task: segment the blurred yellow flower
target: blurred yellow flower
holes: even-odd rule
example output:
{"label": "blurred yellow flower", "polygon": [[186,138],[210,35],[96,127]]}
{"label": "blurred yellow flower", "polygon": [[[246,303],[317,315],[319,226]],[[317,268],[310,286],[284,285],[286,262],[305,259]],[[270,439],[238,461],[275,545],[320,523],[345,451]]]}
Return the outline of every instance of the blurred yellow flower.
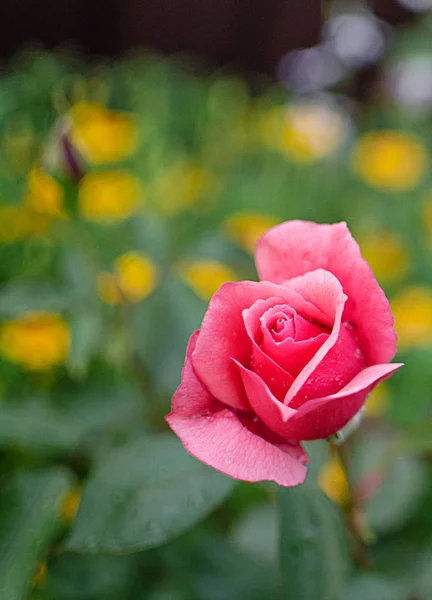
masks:
{"label": "blurred yellow flower", "polygon": [[66,523],[66,524],[70,524],[74,519],[78,510],[79,505],[81,497],[81,491],[79,487],[73,488],[65,495],[61,504],[60,511],[61,516]]}
{"label": "blurred yellow flower", "polygon": [[82,155],[94,164],[109,163],[121,161],[134,152],[137,147],[138,141],[137,128],[132,116],[126,113],[110,110],[100,104],[94,103],[80,103],[72,107],[71,112],[72,125],[70,135],[72,144],[79,150]]}
{"label": "blurred yellow flower", "polygon": [[393,282],[401,279],[407,274],[410,262],[408,252],[401,239],[395,234],[389,231],[383,231],[358,236],[358,240],[363,256],[369,264],[377,279],[384,282]]}
{"label": "blurred yellow flower", "polygon": [[136,252],[129,252],[117,258],[114,264],[116,279],[121,290],[125,298],[133,303],[139,301],[150,295],[155,289],[158,277],[156,268],[153,262],[147,257]]}
{"label": "blurred yellow flower", "polygon": [[156,181],[154,189],[154,195],[157,206],[161,212],[167,215],[174,215],[187,208],[194,206],[203,198],[209,199],[214,197],[217,193],[219,187],[215,177],[211,172],[189,161],[182,160],[169,167],[161,177]]}
{"label": "blurred yellow flower", "polygon": [[374,417],[379,417],[383,415],[388,411],[390,404],[390,391],[387,382],[381,382],[378,386],[374,388],[368,397],[365,406],[365,416]]}
{"label": "blurred yellow flower", "polygon": [[395,328],[398,335],[398,345],[400,349],[413,346],[428,346],[432,344],[432,288],[421,285],[412,285],[400,291],[397,297],[392,301],[391,306],[395,321]]}
{"label": "blurred yellow flower", "polygon": [[334,455],[321,469],[318,475],[318,485],[327,496],[336,503],[342,505],[347,502],[349,490],[347,479],[342,465],[339,459]]}
{"label": "blurred yellow flower", "polygon": [[46,231],[49,224],[49,218],[45,215],[36,212],[26,206],[20,205],[4,205],[0,207],[0,244],[5,244],[19,242],[31,237],[41,235]]}
{"label": "blurred yellow flower", "polygon": [[63,216],[63,197],[64,195],[62,186],[53,178],[38,168],[35,168],[30,171],[28,178],[28,193],[24,204],[36,212],[52,216]]}
{"label": "blurred yellow flower", "polygon": [[401,131],[389,130],[385,131],[374,131],[364,134],[357,143],[352,156],[352,165],[357,174],[372,186],[392,191],[401,191],[411,189],[419,183],[425,174],[428,164],[428,157],[424,145],[413,134]]}
{"label": "blurred yellow flower", "polygon": [[5,322],[0,331],[0,351],[11,362],[17,363],[30,370],[46,370],[53,366],[64,362],[68,354],[70,343],[70,333],[67,325],[60,315],[41,311],[26,313],[16,319]]}
{"label": "blurred yellow flower", "polygon": [[118,257],[114,264],[114,273],[104,272],[99,274],[97,283],[99,296],[106,304],[117,304],[125,301],[134,302],[138,302],[149,296],[154,290],[157,284],[158,276],[156,267],[152,261],[145,255],[135,252],[129,252]]}
{"label": "blurred yellow flower", "polygon": [[124,170],[92,172],[83,177],[79,185],[79,208],[83,217],[91,221],[114,222],[124,220],[136,212],[138,200],[142,197],[142,191],[139,180],[129,172]]}
{"label": "blurred yellow flower", "polygon": [[179,271],[180,275],[193,290],[200,297],[204,300],[209,300],[222,284],[229,281],[238,281],[238,276],[231,268],[215,260],[203,260],[179,265]]}
{"label": "blurred yellow flower", "polygon": [[278,224],[278,220],[268,215],[257,213],[246,212],[242,213],[238,213],[230,217],[224,222],[223,226],[226,233],[229,238],[236,243],[246,251],[252,253],[254,252],[256,244],[261,236],[274,226]]}
{"label": "blurred yellow flower", "polygon": [[299,162],[311,162],[324,157],[336,151],[343,142],[348,134],[348,124],[346,116],[338,109],[326,104],[314,102],[308,102],[304,104],[296,104],[286,107],[277,107],[270,110],[264,118],[262,124],[262,135],[266,143],[286,153]]}

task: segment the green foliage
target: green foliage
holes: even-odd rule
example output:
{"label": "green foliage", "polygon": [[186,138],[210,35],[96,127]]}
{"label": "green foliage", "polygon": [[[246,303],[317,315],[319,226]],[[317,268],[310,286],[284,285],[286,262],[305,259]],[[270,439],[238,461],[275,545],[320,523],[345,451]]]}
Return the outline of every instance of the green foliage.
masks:
{"label": "green foliage", "polygon": [[[338,128],[331,119],[312,120],[312,134],[299,118],[300,138],[284,120],[297,100],[275,86],[252,91],[240,77],[221,73],[203,75],[192,63],[148,54],[108,63],[88,64],[75,54],[32,51],[17,56],[0,76],[0,600],[388,600],[428,600],[432,597],[431,570],[431,413],[432,281],[431,112],[406,111],[383,96],[359,108],[332,97],[343,134],[334,148],[330,147]],[[326,441],[305,444],[310,460],[307,483],[300,488],[275,490],[267,484],[237,483],[191,458],[163,421],[181,376],[187,339],[200,325],[211,292],[222,283],[205,272],[199,281],[187,274],[189,265],[213,260],[240,279],[257,279],[251,250],[258,231],[243,237],[228,227],[237,214],[257,214],[267,223],[304,218],[320,222],[347,221],[395,308],[403,367],[384,387],[384,402],[373,408],[347,446],[350,481],[357,511],[358,540],[344,525],[343,513],[350,513],[352,500],[334,494],[338,507],[317,488],[330,455]],[[374,182],[353,167],[353,151],[365,132],[392,129],[416,136],[428,160],[420,180],[399,190]],[[382,71],[412,53],[430,56],[428,19],[397,38]],[[92,110],[89,127],[71,133],[75,109]],[[75,180],[59,140],[66,129],[79,177]],[[129,271],[120,260],[130,254],[153,265],[153,278],[137,260]],[[85,207],[82,182],[102,174]],[[357,563],[359,542],[371,566],[365,575]],[[117,190],[112,174],[120,173],[129,185]],[[271,120],[276,113],[282,119],[273,130]],[[43,320],[47,315],[58,319],[49,327]],[[420,301],[406,293],[421,289]],[[34,180],[38,168],[47,178]],[[380,174],[392,165],[383,160]]]}
{"label": "green foliage", "polygon": [[5,600],[18,600],[24,597],[31,584],[38,562],[42,560],[61,529],[60,512],[61,503],[71,483],[71,477],[66,471],[59,469],[48,469],[39,471],[23,471],[16,473],[9,481],[4,482],[0,498],[0,586],[1,598]]}
{"label": "green foliage", "polygon": [[284,598],[304,598],[304,600],[338,600],[345,586],[349,565],[347,558],[347,541],[344,537],[344,529],[336,507],[313,483],[307,483],[295,489],[281,488],[278,492],[278,502],[280,513],[280,563]]}
{"label": "green foliage", "polygon": [[163,435],[133,440],[126,445],[112,451],[99,464],[84,491],[75,526],[67,543],[68,549],[80,552],[124,553],[136,551],[157,546],[180,534],[207,514],[220,503],[233,486],[233,480],[206,467],[184,452],[179,441]]}

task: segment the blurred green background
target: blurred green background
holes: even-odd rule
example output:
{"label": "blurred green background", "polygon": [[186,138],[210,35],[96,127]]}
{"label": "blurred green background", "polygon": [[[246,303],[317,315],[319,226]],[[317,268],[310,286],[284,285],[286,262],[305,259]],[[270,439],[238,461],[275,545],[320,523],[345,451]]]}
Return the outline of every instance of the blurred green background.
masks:
{"label": "blurred green background", "polygon": [[[432,187],[431,172],[432,116],[432,22],[428,14],[394,36],[379,64],[379,84],[370,100],[361,104],[344,94],[352,71],[348,68],[337,83],[298,94],[282,85],[250,86],[240,76],[223,73],[203,74],[189,61],[141,54],[113,62],[83,62],[76,53],[24,52],[10,61],[0,78],[0,600],[260,600],[273,598],[331,600],[430,600],[432,596],[432,399]],[[257,239],[272,225],[290,219],[347,222],[391,302],[399,338],[399,359],[407,365],[370,395],[363,424],[346,445],[358,529],[362,534],[361,550],[340,524],[344,512],[353,515],[344,469],[324,442],[309,443],[311,498],[302,489],[277,491],[275,485],[238,483],[203,466],[187,455],[163,421],[179,381],[187,340],[200,323],[210,297],[225,280],[256,279],[252,252]],[[309,578],[319,580],[320,597],[304,587]]]}

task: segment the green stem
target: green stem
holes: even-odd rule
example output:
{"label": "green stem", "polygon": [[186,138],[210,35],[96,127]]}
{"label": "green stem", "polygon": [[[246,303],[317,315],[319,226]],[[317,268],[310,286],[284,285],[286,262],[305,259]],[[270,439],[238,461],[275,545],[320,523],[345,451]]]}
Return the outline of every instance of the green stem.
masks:
{"label": "green stem", "polygon": [[347,529],[351,532],[355,544],[354,553],[354,557],[359,568],[363,570],[370,570],[370,561],[368,553],[367,546],[373,538],[373,536],[367,526],[363,509],[355,492],[353,484],[346,444],[338,445],[332,444],[332,448],[339,460],[344,471],[348,486],[348,497],[343,507]]}

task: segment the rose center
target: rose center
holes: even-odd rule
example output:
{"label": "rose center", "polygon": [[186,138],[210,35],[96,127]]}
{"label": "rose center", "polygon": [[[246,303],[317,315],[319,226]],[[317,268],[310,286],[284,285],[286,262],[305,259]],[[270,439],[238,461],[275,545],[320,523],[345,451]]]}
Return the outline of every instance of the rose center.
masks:
{"label": "rose center", "polygon": [[281,341],[284,339],[290,338],[294,339],[296,334],[296,330],[295,326],[294,315],[283,312],[277,312],[270,318],[269,322],[263,325],[268,329],[275,341]]}
{"label": "rose center", "polygon": [[260,338],[258,342],[262,350],[279,365],[286,370],[293,376],[297,375],[304,366],[321,346],[327,338],[330,332],[328,328],[301,316],[292,308],[286,305],[278,305],[271,308],[262,314],[260,320]]}

